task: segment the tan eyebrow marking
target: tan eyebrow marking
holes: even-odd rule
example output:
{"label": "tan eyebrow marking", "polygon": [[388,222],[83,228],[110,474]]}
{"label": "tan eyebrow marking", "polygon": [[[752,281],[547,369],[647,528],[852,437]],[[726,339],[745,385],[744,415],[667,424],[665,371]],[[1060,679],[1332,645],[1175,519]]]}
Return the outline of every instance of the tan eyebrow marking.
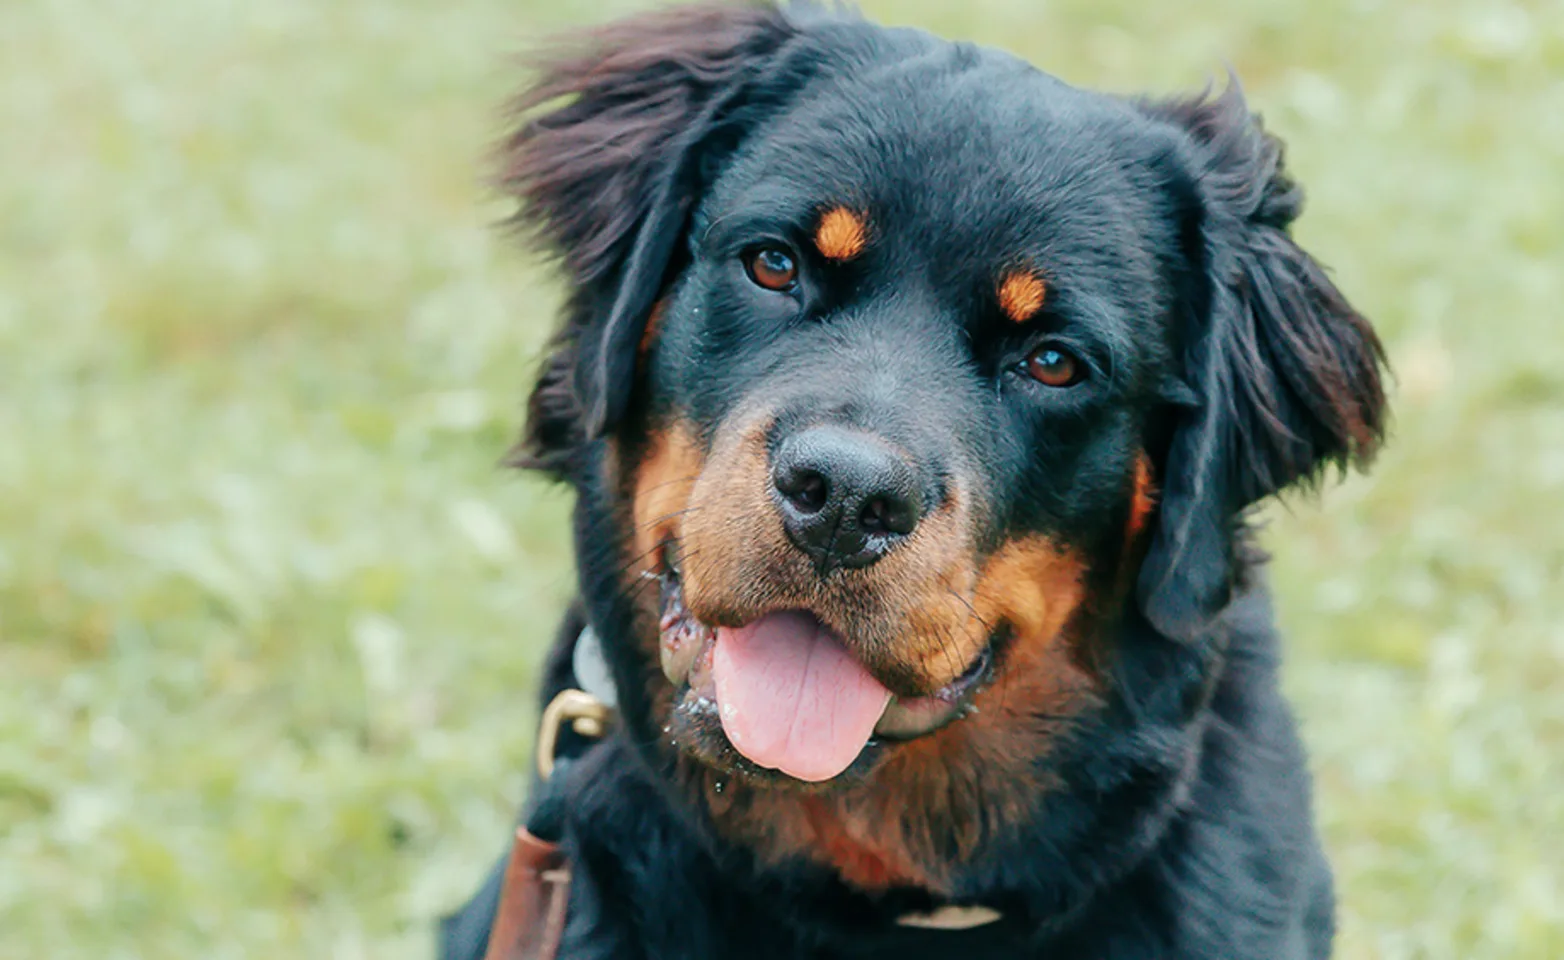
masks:
{"label": "tan eyebrow marking", "polygon": [[830,260],[843,261],[851,260],[862,252],[866,245],[867,229],[863,216],[841,205],[826,211],[820,219],[815,236],[815,243],[821,254]]}
{"label": "tan eyebrow marking", "polygon": [[1006,316],[1016,323],[1022,323],[1032,318],[1042,307],[1046,294],[1046,286],[1042,279],[1034,273],[1026,270],[1013,270],[1005,276],[998,289],[999,304]]}

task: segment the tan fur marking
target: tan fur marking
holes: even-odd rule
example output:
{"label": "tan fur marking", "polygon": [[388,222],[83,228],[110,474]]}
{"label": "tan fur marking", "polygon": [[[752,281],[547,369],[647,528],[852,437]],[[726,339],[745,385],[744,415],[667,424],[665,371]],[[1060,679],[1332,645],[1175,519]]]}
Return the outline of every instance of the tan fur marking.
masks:
{"label": "tan fur marking", "polygon": [[1001,308],[1013,322],[1022,323],[1031,319],[1042,307],[1046,294],[1046,286],[1043,280],[1033,272],[1017,270],[1006,275],[999,286],[998,295]]}
{"label": "tan fur marking", "polygon": [[640,460],[634,475],[631,514],[634,533],[631,545],[635,559],[631,571],[657,572],[659,560],[657,547],[675,533],[705,462],[693,430],[688,424],[677,423],[670,427],[652,433],[646,450]]}
{"label": "tan fur marking", "polygon": [[865,222],[861,215],[845,207],[836,207],[827,211],[820,219],[815,237],[815,243],[821,254],[830,260],[845,261],[855,258],[864,250],[867,240],[867,230]]}
{"label": "tan fur marking", "polygon": [[1055,637],[1083,598],[1084,587],[1082,581],[1084,565],[1045,537],[1036,536],[1008,542],[985,563],[973,605],[978,616],[988,624],[1009,623],[1020,638]]}
{"label": "tan fur marking", "polygon": [[656,302],[649,316],[641,338],[638,345],[638,356],[644,357],[649,351],[659,334],[667,306],[667,299],[665,298]]}
{"label": "tan fur marking", "polygon": [[1120,599],[1127,597],[1132,588],[1147,546],[1146,532],[1156,510],[1158,493],[1149,456],[1143,451],[1137,455],[1130,481],[1128,513],[1116,578],[1116,592]]}
{"label": "tan fur marking", "polygon": [[622,553],[621,587],[632,600],[634,635],[641,640],[647,657],[643,682],[659,716],[666,717],[673,706],[673,691],[662,674],[658,652],[659,637],[660,595],[654,578],[663,568],[662,544],[673,536],[705,460],[694,427],[682,420],[652,428],[643,447],[627,449],[622,441],[611,436],[606,447],[605,469],[610,482],[622,490],[627,509],[622,523],[628,530]]}
{"label": "tan fur marking", "polygon": [[898,886],[928,886],[932,881],[931,875],[916,864],[912,852],[905,843],[884,842],[884,833],[862,818],[844,817],[837,805],[822,797],[803,797],[802,803],[805,819],[813,835],[810,839],[824,861],[832,865],[847,883],[865,890],[883,890]]}
{"label": "tan fur marking", "polygon": [[1157,492],[1149,459],[1145,453],[1141,453],[1136,460],[1130,515],[1126,538],[1127,546],[1133,543],[1144,530],[1156,506]]}

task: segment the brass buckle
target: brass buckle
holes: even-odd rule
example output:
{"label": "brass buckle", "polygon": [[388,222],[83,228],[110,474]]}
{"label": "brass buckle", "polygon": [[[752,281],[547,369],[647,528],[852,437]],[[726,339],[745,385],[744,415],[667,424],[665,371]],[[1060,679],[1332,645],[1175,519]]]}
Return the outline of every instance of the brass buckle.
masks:
{"label": "brass buckle", "polygon": [[572,730],[582,737],[597,738],[604,736],[613,713],[602,701],[579,689],[565,689],[555,696],[543,711],[536,748],[537,770],[545,781],[553,774],[561,724],[566,720],[570,721]]}

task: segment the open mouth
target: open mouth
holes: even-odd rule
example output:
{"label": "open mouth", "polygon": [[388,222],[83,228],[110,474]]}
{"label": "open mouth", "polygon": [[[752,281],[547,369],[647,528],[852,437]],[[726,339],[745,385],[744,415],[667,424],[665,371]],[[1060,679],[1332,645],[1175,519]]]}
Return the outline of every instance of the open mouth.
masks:
{"label": "open mouth", "polygon": [[885,741],[903,741],[929,734],[969,712],[972,698],[992,675],[992,647],[986,647],[959,677],[930,695],[899,698],[854,658],[840,637],[809,610],[777,610],[740,627],[712,627],[698,621],[685,606],[675,549],[666,549],[661,579],[660,654],[662,670],[692,710],[716,713],[729,745],[751,764],[809,782],[827,781],[846,771],[870,745]]}

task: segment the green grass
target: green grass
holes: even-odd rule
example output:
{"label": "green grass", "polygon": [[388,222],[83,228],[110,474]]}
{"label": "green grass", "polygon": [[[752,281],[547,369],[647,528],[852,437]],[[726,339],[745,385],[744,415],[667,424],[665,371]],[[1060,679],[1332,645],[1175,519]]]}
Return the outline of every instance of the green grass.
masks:
{"label": "green grass", "polygon": [[[542,272],[488,228],[502,210],[481,186],[481,161],[515,70],[507,55],[570,16],[539,0],[156,0],[6,0],[0,15],[0,958],[424,957],[432,918],[461,899],[502,842],[529,755],[535,656],[571,586],[563,538],[566,496],[498,469],[558,293]],[[1287,678],[1314,754],[1322,824],[1340,876],[1343,958],[1557,958],[1564,950],[1564,281],[1564,6],[1479,0],[1318,0],[1308,3],[880,0],[876,15],[1006,45],[1073,81],[1119,90],[1191,88],[1232,62],[1313,194],[1301,233],[1382,329],[1398,372],[1395,438],[1374,474],[1275,513],[1270,535],[1291,656]],[[594,4],[594,18],[631,7]]]}

